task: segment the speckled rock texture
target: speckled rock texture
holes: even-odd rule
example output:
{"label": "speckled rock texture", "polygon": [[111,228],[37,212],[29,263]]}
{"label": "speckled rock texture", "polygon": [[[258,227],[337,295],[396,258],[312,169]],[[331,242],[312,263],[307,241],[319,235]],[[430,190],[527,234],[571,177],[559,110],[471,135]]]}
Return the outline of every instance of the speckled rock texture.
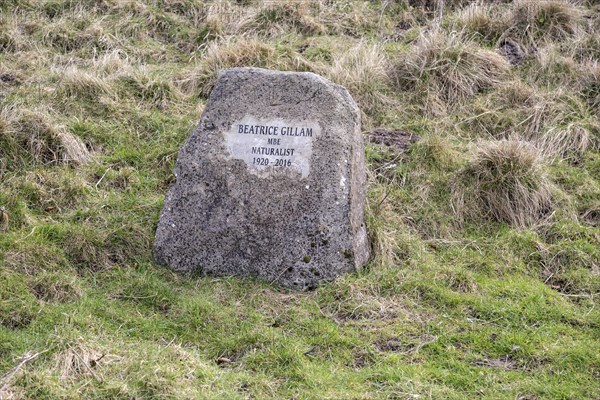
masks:
{"label": "speckled rock texture", "polygon": [[176,181],[167,193],[156,233],[155,256],[157,261],[177,271],[223,276],[228,275],[251,276],[298,290],[311,290],[320,283],[361,268],[368,260],[370,252],[364,217],[366,184],[364,146],[360,128],[360,111],[347,90],[315,74],[273,71],[255,68],[234,68],[221,71],[197,127],[180,150],[175,168]]}

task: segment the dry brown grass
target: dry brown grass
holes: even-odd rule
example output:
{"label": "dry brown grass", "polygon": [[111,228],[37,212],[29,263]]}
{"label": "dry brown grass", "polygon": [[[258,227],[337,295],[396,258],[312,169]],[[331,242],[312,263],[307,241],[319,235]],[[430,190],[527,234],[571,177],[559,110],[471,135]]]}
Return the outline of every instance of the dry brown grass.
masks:
{"label": "dry brown grass", "polygon": [[246,21],[239,27],[242,32],[250,32],[262,34],[272,37],[279,36],[291,32],[295,32],[312,35],[326,32],[326,27],[318,21],[314,14],[318,11],[318,3],[303,0],[292,2],[279,2],[268,3],[263,7],[257,10],[256,14]]}
{"label": "dry brown grass", "polygon": [[59,76],[59,80],[57,84],[57,95],[65,97],[94,98],[104,98],[112,100],[116,98],[116,94],[107,80],[97,75],[81,69],[75,66],[70,66],[63,70],[56,71],[57,76]]}
{"label": "dry brown grass", "polygon": [[77,280],[72,276],[64,274],[43,273],[36,276],[30,284],[30,289],[38,299],[48,302],[65,302],[74,300],[80,297],[82,293],[81,289],[77,283]]}
{"label": "dry brown grass", "polygon": [[526,141],[534,145],[541,155],[550,160],[579,158],[590,149],[598,148],[600,127],[589,106],[579,95],[564,90],[542,91],[517,79],[500,86],[497,90],[485,97],[477,99],[472,105],[473,110],[469,111],[473,116],[466,119],[464,124],[480,137],[496,139],[508,139]]}
{"label": "dry brown grass", "polygon": [[78,343],[73,345],[69,345],[64,351],[58,352],[55,356],[55,370],[59,375],[59,380],[79,380],[83,378],[92,378],[98,381],[102,379],[98,366],[103,364],[99,363],[105,357],[105,353],[82,343]]}
{"label": "dry brown grass", "polygon": [[500,2],[473,2],[457,12],[457,18],[459,25],[472,32],[476,32],[486,39],[494,41],[503,38],[514,38],[526,42],[528,46],[534,46],[575,36],[582,31],[585,14],[576,2],[568,0],[518,0],[509,6]]}
{"label": "dry brown grass", "polygon": [[504,12],[498,4],[474,2],[456,12],[459,25],[469,31],[477,33],[487,40],[495,40],[500,37],[506,28],[506,24]]}
{"label": "dry brown grass", "polygon": [[507,30],[507,34],[535,42],[547,40],[559,40],[576,34],[583,20],[583,12],[575,3],[568,0],[538,0],[534,1],[526,0],[519,0],[514,3],[506,18],[510,25]]}
{"label": "dry brown grass", "polygon": [[379,193],[378,203],[376,207],[371,206],[367,211],[369,217],[378,222],[377,224],[373,223],[370,225],[369,235],[373,251],[373,258],[371,261],[372,264],[379,267],[387,267],[394,264],[397,261],[395,255],[397,244],[396,238],[398,233],[397,226],[394,222],[400,222],[400,218],[393,211],[392,205],[385,201],[387,193]]}
{"label": "dry brown grass", "polygon": [[[43,22],[41,26],[34,27],[42,36],[42,43],[63,53],[75,51],[80,51],[91,55],[95,52],[109,51],[117,46],[118,42],[117,38],[112,34],[106,31],[104,25],[101,20],[93,21],[90,17],[90,12],[80,7],[76,7],[67,17]],[[79,23],[73,23],[76,19]]]}
{"label": "dry brown grass", "polygon": [[331,65],[324,65],[319,68],[321,73],[336,83],[341,85],[348,89],[363,111],[372,116],[377,109],[391,101],[384,93],[389,81],[388,72],[389,68],[385,54],[380,45],[368,45],[364,43],[360,43],[354,47],[345,50],[339,54],[334,54]]}
{"label": "dry brown grass", "polygon": [[180,93],[178,89],[172,82],[169,77],[158,76],[152,73],[148,68],[141,67],[136,69],[132,69],[127,72],[122,72],[116,75],[124,90],[124,95],[131,95],[135,98],[151,104],[160,109],[165,109],[174,101],[180,98]]}
{"label": "dry brown grass", "polygon": [[432,31],[421,35],[418,41],[408,54],[399,56],[392,67],[391,74],[398,88],[404,90],[421,90],[436,95],[448,104],[453,104],[473,96],[484,89],[502,82],[506,77],[510,67],[509,63],[497,53],[483,49],[462,33],[447,33],[440,31]]}
{"label": "dry brown grass", "polygon": [[16,17],[12,16],[7,13],[6,14],[0,13],[0,54],[5,53],[14,53],[18,51],[23,51],[29,48],[29,42],[23,31],[23,28]]}
{"label": "dry brown grass", "polygon": [[[566,43],[562,44],[561,49],[564,53],[569,55],[578,62],[584,63],[588,61],[593,61],[600,62],[600,26],[597,28],[589,28],[585,31],[581,30],[579,34]],[[600,25],[600,15],[595,17],[599,22],[598,24]]]}
{"label": "dry brown grass", "polygon": [[161,0],[161,3],[164,10],[185,18],[192,21],[196,24],[202,22],[207,15],[206,8],[206,2],[199,0]]}
{"label": "dry brown grass", "polygon": [[240,7],[235,1],[227,0],[222,1],[205,3],[204,15],[205,29],[206,33],[218,37],[224,37],[228,35],[236,35],[241,31],[241,27],[246,23],[251,20],[256,10],[250,2],[250,7]]}
{"label": "dry brown grass", "polygon": [[600,61],[590,61],[592,60],[582,63],[581,68],[580,80],[581,86],[581,92],[590,107],[597,117],[600,117]]}
{"label": "dry brown grass", "polygon": [[212,42],[208,47],[204,55],[194,70],[178,82],[183,91],[188,94],[208,96],[216,80],[218,72],[222,69],[236,67],[257,67],[287,70],[306,70],[309,63],[296,53],[279,54],[274,47],[256,38],[242,36],[238,38],[229,38],[222,41]]}
{"label": "dry brown grass", "polygon": [[445,7],[452,8],[465,6],[469,4],[472,0],[407,0],[408,4],[413,7],[419,7],[431,10],[433,10]]}
{"label": "dry brown grass", "polygon": [[339,2],[333,2],[321,1],[319,9],[319,22],[322,22],[327,28],[328,33],[340,35],[348,35],[352,37],[358,37],[363,36],[365,32],[375,30],[379,31],[387,28],[381,18],[380,14],[374,11],[367,1]]}
{"label": "dry brown grass", "polygon": [[593,226],[600,227],[600,200],[597,200],[596,202],[586,207],[581,213],[581,219],[587,224]]}
{"label": "dry brown grass", "polygon": [[537,58],[530,71],[529,79],[534,82],[542,83],[548,86],[567,87],[574,89],[580,89],[581,75],[586,75],[582,68],[582,64],[575,60],[570,54],[563,51],[558,46],[552,45],[548,45],[538,52]]}
{"label": "dry brown grass", "polygon": [[21,400],[26,398],[24,392],[24,390],[8,382],[6,385],[0,388],[0,399],[5,400]]}
{"label": "dry brown grass", "polygon": [[34,110],[20,109],[18,110],[4,110],[0,113],[2,116],[4,127],[0,135],[0,150],[1,158],[7,161],[6,165],[0,163],[0,170],[17,168],[29,162],[36,164],[70,163],[75,165],[84,164],[90,161],[90,153],[81,139],[66,130],[63,126],[55,125],[46,110],[40,109]]}
{"label": "dry brown grass", "polygon": [[590,117],[586,106],[579,97],[568,93],[563,93],[557,92],[537,94],[532,98],[530,106],[526,103],[522,109],[524,118],[511,132],[511,136],[526,140],[534,144],[545,157],[552,158],[567,158],[573,155],[579,157],[590,148],[596,146],[596,139],[593,132],[598,130],[597,122]]}
{"label": "dry brown grass", "polygon": [[[55,271],[67,265],[62,255],[55,251],[47,248],[33,241],[29,242],[23,241],[6,252],[4,256],[4,265],[7,269],[31,276],[36,275],[45,271]],[[27,221],[30,227],[35,221]]]}
{"label": "dry brown grass", "polygon": [[550,159],[555,158],[568,159],[574,157],[577,161],[589,149],[597,144],[591,130],[599,127],[589,127],[591,126],[578,123],[570,123],[567,126],[553,129],[551,129],[543,135],[532,140],[536,147],[542,151],[544,155]]}
{"label": "dry brown grass", "polygon": [[274,59],[276,54],[274,49],[270,46],[257,39],[251,39],[241,38],[239,39],[229,39],[222,42],[214,42],[208,47],[204,56],[200,61],[198,66],[185,78],[179,82],[185,92],[193,94],[209,95],[216,80],[219,70],[226,68],[247,66],[266,67],[270,61]]}
{"label": "dry brown grass", "polygon": [[460,221],[485,217],[521,228],[529,227],[539,222],[552,211],[552,186],[545,173],[542,159],[538,155],[536,148],[526,142],[503,140],[478,144],[475,158],[458,173],[452,188],[454,209]]}
{"label": "dry brown grass", "polygon": [[[120,49],[118,49],[101,54],[93,60],[93,66],[99,74],[107,76],[118,74],[131,70],[132,67],[130,58],[127,53]],[[136,63],[140,63],[137,59]]]}

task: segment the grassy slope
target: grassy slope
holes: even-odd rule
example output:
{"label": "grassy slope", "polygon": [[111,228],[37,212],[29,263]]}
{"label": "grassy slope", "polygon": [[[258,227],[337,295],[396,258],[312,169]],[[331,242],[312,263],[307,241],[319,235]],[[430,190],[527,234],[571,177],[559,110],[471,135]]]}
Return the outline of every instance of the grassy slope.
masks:
{"label": "grassy slope", "polygon": [[[600,221],[600,180],[598,75],[600,21],[598,6],[552,2],[540,10],[506,4],[466,10],[449,1],[439,21],[442,39],[431,33],[436,13],[426,8],[426,1],[346,4],[304,3],[294,7],[263,5],[250,1],[213,3],[211,7],[194,0],[131,1],[55,0],[42,2],[11,0],[0,6],[0,206],[5,206],[10,219],[7,231],[0,233],[0,373],[11,370],[26,355],[46,351],[0,384],[1,398],[302,398],[360,399],[379,398],[600,399]],[[374,145],[366,146],[369,165],[369,223],[376,255],[369,268],[307,293],[288,292],[264,283],[232,278],[178,277],[152,263],[151,244],[164,193],[170,183],[177,150],[195,124],[217,69],[234,64],[319,72],[348,87],[364,110],[364,130],[380,127],[413,131],[423,138],[405,155]],[[520,229],[485,213],[460,213],[452,200],[455,188],[470,184],[465,177],[483,140],[514,138],[531,142],[545,156],[539,162],[551,185],[554,211]],[[66,132],[80,137],[93,153],[93,162],[82,166],[64,162],[64,150],[56,143],[57,132]],[[510,68],[490,52],[506,35],[518,40],[529,54],[521,65]],[[427,54],[428,42],[434,43],[433,61]],[[454,37],[446,32],[465,30]]]}

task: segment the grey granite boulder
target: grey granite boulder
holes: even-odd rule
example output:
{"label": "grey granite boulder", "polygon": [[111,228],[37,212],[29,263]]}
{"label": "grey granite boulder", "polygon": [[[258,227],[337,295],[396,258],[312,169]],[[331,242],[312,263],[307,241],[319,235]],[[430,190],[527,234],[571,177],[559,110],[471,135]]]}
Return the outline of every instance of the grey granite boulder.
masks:
{"label": "grey granite boulder", "polygon": [[158,262],[180,272],[198,272],[203,274],[253,276],[291,288],[303,290],[314,288],[318,283],[361,268],[368,260],[370,251],[364,217],[366,180],[363,139],[360,128],[360,113],[354,101],[345,89],[315,74],[273,71],[255,68],[234,68],[221,71],[197,127],[180,150],[175,169],[176,181],[167,193],[156,233],[155,256]]}

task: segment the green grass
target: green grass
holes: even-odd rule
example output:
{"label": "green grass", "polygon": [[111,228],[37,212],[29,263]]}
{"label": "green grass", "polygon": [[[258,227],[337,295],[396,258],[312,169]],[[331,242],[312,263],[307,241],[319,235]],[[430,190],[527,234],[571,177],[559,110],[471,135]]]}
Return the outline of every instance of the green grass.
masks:
{"label": "green grass", "polygon": [[[428,2],[305,2],[296,7],[254,1],[224,1],[210,7],[200,0],[114,1],[57,0],[41,2],[13,0],[0,4],[0,203],[9,215],[8,228],[0,234],[0,398],[13,399],[264,399],[600,399],[600,124],[596,85],[600,25],[591,5],[552,1],[539,8],[495,2],[480,19],[497,23],[487,27],[464,18],[459,1],[447,2],[438,28],[441,36],[425,44],[422,34],[438,24]],[[344,277],[304,294],[247,279],[179,276],[153,263],[152,244],[159,214],[178,151],[199,118],[218,69],[244,65],[317,72],[349,88],[363,111],[363,129],[382,128],[409,131],[422,138],[406,152],[373,144],[366,145],[369,181],[367,217],[375,256],[363,271]],[[552,209],[522,227],[482,210],[461,216],[451,199],[459,186],[473,184],[464,171],[477,175],[477,155],[487,141],[524,140],[539,151],[538,166],[552,195]],[[514,212],[521,211],[512,186],[528,168],[492,160],[486,166],[486,179],[506,178],[502,190]],[[537,47],[522,64],[509,68],[493,52],[496,39],[504,35]],[[55,133],[65,132],[82,140],[92,156],[88,164],[67,163]],[[471,201],[484,199],[495,186],[470,187]],[[481,54],[500,63],[501,73],[488,72]],[[439,39],[464,26],[465,31],[445,41]],[[12,374],[24,358],[38,354]],[[505,17],[519,15],[514,27]],[[532,27],[517,35],[518,26]]]}

